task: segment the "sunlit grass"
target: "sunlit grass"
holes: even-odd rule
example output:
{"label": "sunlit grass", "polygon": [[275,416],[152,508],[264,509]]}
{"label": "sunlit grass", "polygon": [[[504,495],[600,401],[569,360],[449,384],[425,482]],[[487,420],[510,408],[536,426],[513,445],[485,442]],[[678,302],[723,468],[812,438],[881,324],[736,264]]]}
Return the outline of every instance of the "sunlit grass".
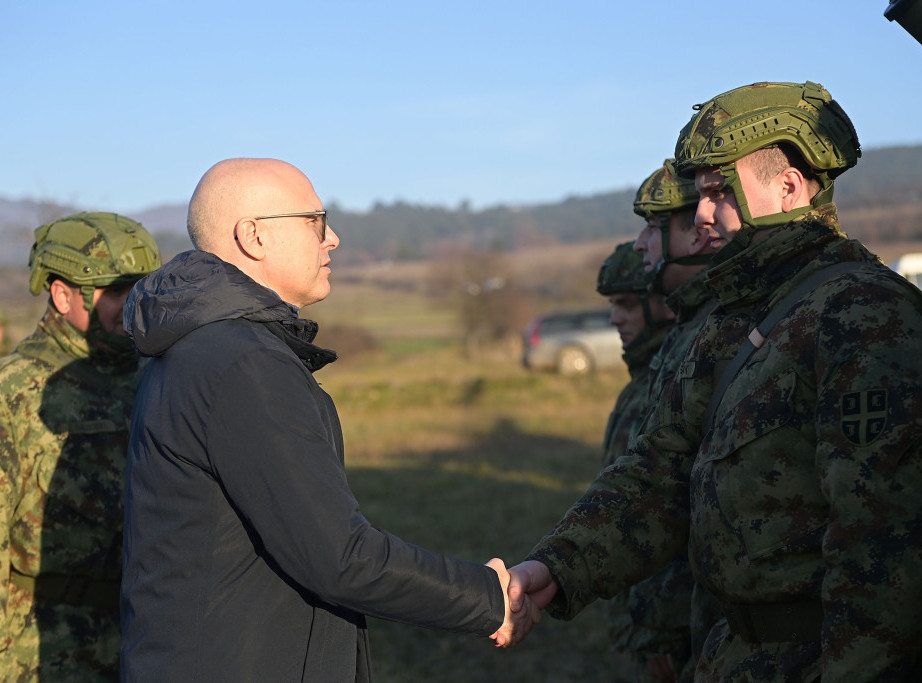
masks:
{"label": "sunlit grass", "polygon": [[[526,372],[513,358],[471,361],[456,347],[416,353],[368,355],[354,361],[337,363],[317,375],[336,401],[343,422],[349,478],[366,516],[375,524],[425,547],[481,563],[496,555],[517,563],[578,497],[599,468],[602,434],[610,408],[627,375],[622,371],[574,379]],[[604,681],[611,678],[606,668],[607,630],[602,604],[593,605],[569,624],[546,618],[522,645],[511,651],[495,650],[488,640],[374,620],[370,625],[376,671],[379,681],[480,681],[495,677],[505,681]]]}

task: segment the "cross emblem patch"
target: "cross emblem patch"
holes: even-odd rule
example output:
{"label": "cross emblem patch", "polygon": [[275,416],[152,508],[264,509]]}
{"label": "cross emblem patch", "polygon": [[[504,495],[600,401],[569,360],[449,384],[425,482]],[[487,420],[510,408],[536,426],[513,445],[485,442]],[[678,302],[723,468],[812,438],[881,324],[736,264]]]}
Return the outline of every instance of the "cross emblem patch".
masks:
{"label": "cross emblem patch", "polygon": [[874,442],[885,429],[888,417],[888,395],[885,389],[875,389],[858,392],[853,392],[843,395],[841,406],[841,428],[845,437],[854,444],[861,446],[865,446]]}

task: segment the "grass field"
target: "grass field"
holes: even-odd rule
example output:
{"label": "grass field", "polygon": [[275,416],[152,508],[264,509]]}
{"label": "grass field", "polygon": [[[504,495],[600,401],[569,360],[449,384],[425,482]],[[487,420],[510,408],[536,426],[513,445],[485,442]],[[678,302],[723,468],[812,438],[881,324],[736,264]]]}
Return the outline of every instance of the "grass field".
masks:
{"label": "grass field", "polygon": [[[370,522],[418,545],[482,563],[495,556],[515,564],[580,495],[599,468],[602,432],[615,397],[627,379],[626,370],[573,379],[527,372],[508,348],[473,360],[464,356],[455,314],[443,303],[425,296],[417,285],[425,278],[425,271],[351,274],[347,282],[334,282],[332,296],[307,312],[322,324],[317,343],[335,348],[341,345],[332,331],[336,325],[353,324],[368,330],[380,341],[379,351],[341,360],[317,374],[336,402],[343,422],[349,480]],[[606,681],[607,626],[602,604],[598,603],[567,624],[545,617],[524,643],[512,650],[494,649],[490,640],[374,620],[369,625],[378,680],[389,682],[420,681],[469,682],[495,678],[506,681]]]}
{"label": "grass field", "polygon": [[[366,516],[376,525],[429,548],[481,563],[496,555],[511,563],[518,561],[579,495],[598,469],[601,436],[611,403],[627,376],[622,371],[575,379],[526,373],[511,359],[473,363],[462,357],[458,348],[447,347],[416,354],[379,353],[325,368],[317,377],[337,401],[344,427],[349,478]],[[601,604],[595,604],[568,624],[545,618],[524,643],[511,651],[494,649],[489,640],[373,620],[370,627],[376,671],[381,681],[481,681],[496,676],[505,681],[605,681],[607,630]]]}

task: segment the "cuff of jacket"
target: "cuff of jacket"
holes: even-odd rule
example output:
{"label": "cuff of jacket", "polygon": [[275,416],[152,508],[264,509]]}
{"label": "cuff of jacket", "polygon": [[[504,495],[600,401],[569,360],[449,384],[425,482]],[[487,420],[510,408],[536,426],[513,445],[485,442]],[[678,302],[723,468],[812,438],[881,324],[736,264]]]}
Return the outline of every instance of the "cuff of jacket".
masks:
{"label": "cuff of jacket", "polygon": [[536,560],[547,566],[553,579],[558,585],[558,592],[544,610],[553,618],[563,620],[570,620],[597,597],[582,588],[586,583],[587,572],[582,558],[577,551],[575,544],[562,538],[549,534],[539,542],[527,555],[526,560]]}

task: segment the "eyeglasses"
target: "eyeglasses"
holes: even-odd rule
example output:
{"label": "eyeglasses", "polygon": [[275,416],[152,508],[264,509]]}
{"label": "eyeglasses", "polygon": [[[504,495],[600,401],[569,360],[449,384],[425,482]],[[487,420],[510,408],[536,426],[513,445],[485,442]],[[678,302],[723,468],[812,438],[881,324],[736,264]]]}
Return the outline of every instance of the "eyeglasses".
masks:
{"label": "eyeglasses", "polygon": [[325,242],[328,224],[327,213],[324,209],[323,211],[316,211],[296,213],[289,213],[254,217],[254,220],[261,220],[278,218],[293,217],[309,218],[312,217],[320,217],[321,221],[320,243]]}

